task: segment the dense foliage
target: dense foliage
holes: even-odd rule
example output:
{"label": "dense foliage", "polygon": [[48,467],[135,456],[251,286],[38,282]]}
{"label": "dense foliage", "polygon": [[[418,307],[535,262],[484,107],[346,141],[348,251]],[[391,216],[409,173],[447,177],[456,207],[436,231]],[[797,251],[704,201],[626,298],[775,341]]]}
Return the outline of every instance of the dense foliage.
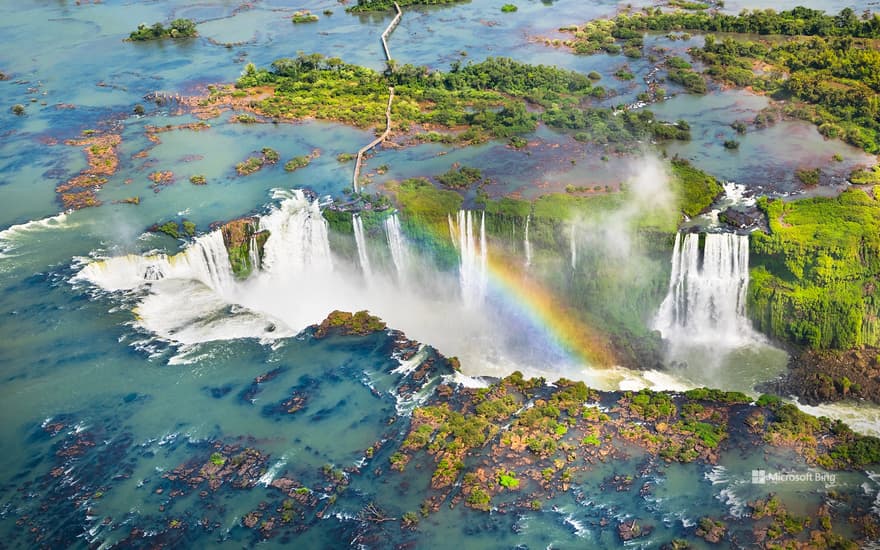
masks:
{"label": "dense foliage", "polygon": [[[264,115],[283,118],[312,117],[337,120],[359,126],[383,125],[389,87],[396,89],[392,109],[392,124],[395,129],[408,131],[416,124],[449,128],[468,127],[456,137],[431,131],[421,135],[427,140],[477,142],[492,138],[506,138],[533,131],[539,119],[553,127],[581,132],[575,135],[577,139],[603,142],[622,142],[648,138],[657,139],[690,139],[689,129],[679,124],[671,124],[656,120],[650,111],[614,113],[611,109],[583,106],[591,97],[604,96],[603,88],[593,86],[591,79],[586,75],[549,66],[525,64],[502,58],[490,58],[482,62],[469,64],[454,63],[449,72],[430,71],[424,67],[404,65],[382,74],[363,67],[346,64],[339,59],[314,54],[276,60],[269,71],[249,64],[236,86],[243,89],[272,85],[274,92],[270,97],[254,103],[254,108]],[[537,112],[527,106],[540,108],[544,112]]]}
{"label": "dense foliage", "polygon": [[614,27],[612,33],[617,38],[626,38],[634,31],[662,31],[695,30],[713,32],[745,33],[766,35],[775,34],[794,36],[849,36],[869,38],[880,38],[880,15],[875,15],[860,19],[852,9],[846,7],[837,15],[828,15],[823,11],[800,7],[794,9],[778,12],[772,9],[744,11],[737,15],[717,13],[662,12],[659,8],[646,10],[647,13],[622,14],[613,20]]}
{"label": "dense foliage", "polygon": [[851,189],[834,199],[818,198],[790,202],[762,200],[758,203],[767,213],[771,234],[754,233],[752,239],[752,265],[748,301],[749,314],[760,330],[781,340],[814,348],[849,348],[865,344],[880,345],[880,303],[876,293],[880,271],[880,203],[861,190]]}
{"label": "dense foliage", "polygon": [[460,3],[470,1],[468,0],[358,0],[356,4],[348,8],[347,11],[352,12],[363,12],[384,11],[393,10],[395,2],[402,7],[413,5],[440,5]]}
{"label": "dense foliage", "polygon": [[[880,150],[880,52],[872,42],[848,38],[813,38],[788,41],[776,44],[736,40],[729,38],[719,41],[708,35],[703,49],[693,49],[692,54],[708,65],[707,72],[714,78],[739,86],[751,86],[770,93],[791,96],[806,103],[808,108],[790,111],[791,115],[806,119],[818,125],[821,133],[827,137],[840,138],[873,154]],[[759,73],[753,70],[757,66],[765,66]]]}
{"label": "dense foliage", "polygon": [[[704,48],[692,48],[690,53],[708,65],[707,73],[716,79],[739,86],[752,86],[760,90],[793,97],[806,103],[809,108],[792,110],[789,114],[815,122],[826,137],[840,138],[871,153],[880,152],[880,55],[872,40],[880,37],[880,15],[865,12],[860,19],[849,7],[833,17],[821,11],[799,7],[786,11],[762,10],[744,11],[738,15],[715,13],[664,12],[649,8],[643,13],[622,14],[614,19],[589,22],[581,27],[566,27],[560,30],[573,33],[573,38],[563,42],[577,53],[590,54],[602,51],[612,53],[642,47],[642,32],[684,30],[794,36],[793,40],[767,42],[744,41],[728,37],[720,41],[707,35]],[[668,79],[695,93],[705,93],[707,89],[703,77],[677,58],[667,59]]]}
{"label": "dense foliage", "polygon": [[156,23],[150,27],[145,24],[140,24],[137,29],[130,34],[129,40],[134,41],[141,41],[156,40],[168,38],[178,39],[181,38],[189,38],[198,36],[196,25],[192,20],[179,18],[171,22],[167,29],[162,23]]}

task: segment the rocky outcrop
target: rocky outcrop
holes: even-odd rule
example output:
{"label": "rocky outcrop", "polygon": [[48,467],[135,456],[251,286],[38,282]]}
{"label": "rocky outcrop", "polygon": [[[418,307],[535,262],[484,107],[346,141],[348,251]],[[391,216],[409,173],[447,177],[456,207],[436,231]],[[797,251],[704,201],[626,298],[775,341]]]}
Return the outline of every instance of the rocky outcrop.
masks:
{"label": "rocky outcrop", "polygon": [[233,273],[239,279],[247,279],[255,269],[259,269],[265,243],[269,236],[269,231],[258,231],[258,220],[254,218],[242,218],[225,223],[220,229],[228,254]]}

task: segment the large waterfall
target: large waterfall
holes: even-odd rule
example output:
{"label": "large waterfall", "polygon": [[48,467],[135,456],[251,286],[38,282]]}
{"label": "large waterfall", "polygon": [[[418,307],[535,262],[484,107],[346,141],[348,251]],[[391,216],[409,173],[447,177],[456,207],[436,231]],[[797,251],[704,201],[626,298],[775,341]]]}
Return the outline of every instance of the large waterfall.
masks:
{"label": "large waterfall", "polygon": [[[471,306],[481,304],[485,296],[488,279],[488,263],[487,244],[485,228],[485,213],[483,213],[480,222],[478,240],[475,234],[474,227],[474,213],[470,211],[460,210],[457,217],[457,223],[454,228],[450,218],[450,230],[457,239],[457,247],[459,252],[460,262],[459,272],[462,297],[466,305]],[[479,248],[476,244],[479,239]]]}
{"label": "large waterfall", "polygon": [[748,237],[727,233],[705,235],[705,245],[701,258],[698,234],[691,233],[683,236],[678,233],[674,244],[670,282],[668,293],[661,306],[654,326],[667,338],[684,342],[722,344],[736,344],[752,337],[753,333],[745,313],[746,294],[748,285],[749,242]]}
{"label": "large waterfall", "polygon": [[308,201],[301,191],[279,191],[274,192],[273,198],[282,199],[279,205],[268,214],[260,219],[259,226],[261,230],[268,230],[270,235],[264,247],[264,255],[261,266],[264,271],[282,274],[301,273],[307,268],[314,272],[328,271],[332,270],[332,263],[327,226],[317,201]]}
{"label": "large waterfall", "polygon": [[359,260],[363,274],[368,279],[372,277],[372,272],[365,237],[362,218],[357,213],[353,217],[353,227]]}
{"label": "large waterfall", "polygon": [[404,277],[409,263],[409,253],[406,242],[403,236],[398,216],[396,213],[386,218],[384,222],[387,240],[392,259],[399,279]]}

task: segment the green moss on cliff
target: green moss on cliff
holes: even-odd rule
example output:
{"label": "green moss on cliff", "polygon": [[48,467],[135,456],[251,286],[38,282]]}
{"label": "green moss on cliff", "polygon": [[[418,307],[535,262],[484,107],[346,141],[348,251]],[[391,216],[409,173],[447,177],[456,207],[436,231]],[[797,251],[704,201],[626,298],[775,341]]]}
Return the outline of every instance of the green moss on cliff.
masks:
{"label": "green moss on cliff", "polygon": [[760,200],[759,205],[767,213],[771,234],[755,233],[751,241],[752,253],[751,281],[748,298],[749,314],[760,330],[786,342],[822,349],[829,348],[844,349],[862,345],[880,345],[880,306],[876,294],[880,269],[880,204],[861,190],[851,189],[834,199],[817,198],[791,202]]}
{"label": "green moss on cliff", "polygon": [[694,217],[709,207],[718,195],[722,193],[723,189],[716,179],[710,175],[692,166],[687,160],[677,158],[672,160],[673,184],[678,196],[681,211],[690,217]]}

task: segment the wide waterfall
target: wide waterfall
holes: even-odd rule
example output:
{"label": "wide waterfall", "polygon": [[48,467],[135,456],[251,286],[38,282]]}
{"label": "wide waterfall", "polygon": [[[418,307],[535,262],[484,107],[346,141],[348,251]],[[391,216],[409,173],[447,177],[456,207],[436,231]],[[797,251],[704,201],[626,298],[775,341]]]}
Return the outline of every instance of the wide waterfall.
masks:
{"label": "wide waterfall", "polygon": [[488,262],[487,245],[485,227],[485,213],[482,214],[479,230],[479,247],[477,247],[477,239],[474,232],[474,215],[472,211],[459,210],[457,218],[457,225],[454,230],[450,219],[450,229],[457,238],[457,244],[460,260],[459,274],[462,297],[466,305],[472,306],[481,304],[485,296],[488,279],[487,272]]}
{"label": "wide waterfall", "polygon": [[524,242],[525,262],[525,266],[527,267],[531,266],[532,258],[532,251],[531,244],[529,239],[530,219],[530,213],[526,220],[524,234]]}
{"label": "wide waterfall", "polygon": [[755,337],[745,314],[749,261],[749,237],[728,233],[705,235],[705,245],[701,258],[698,234],[691,233],[683,236],[678,233],[674,244],[670,282],[668,293],[661,306],[654,325],[667,338],[674,341],[702,344],[737,344]]}
{"label": "wide waterfall", "polygon": [[230,291],[235,283],[222,235],[219,230],[199,237],[183,252],[170,257],[164,254],[151,256],[127,255],[89,264],[78,274],[79,278],[91,281],[108,290],[128,290],[136,288],[148,282],[153,282],[165,279],[177,279],[196,280],[220,294]]}
{"label": "wide waterfall", "polygon": [[357,213],[353,217],[353,227],[359,260],[363,274],[368,279],[372,276],[372,272],[365,237],[362,218]]}
{"label": "wide waterfall", "polygon": [[409,262],[409,251],[403,236],[398,216],[395,213],[385,219],[384,223],[388,245],[391,255],[398,277],[401,278],[405,277]]}

